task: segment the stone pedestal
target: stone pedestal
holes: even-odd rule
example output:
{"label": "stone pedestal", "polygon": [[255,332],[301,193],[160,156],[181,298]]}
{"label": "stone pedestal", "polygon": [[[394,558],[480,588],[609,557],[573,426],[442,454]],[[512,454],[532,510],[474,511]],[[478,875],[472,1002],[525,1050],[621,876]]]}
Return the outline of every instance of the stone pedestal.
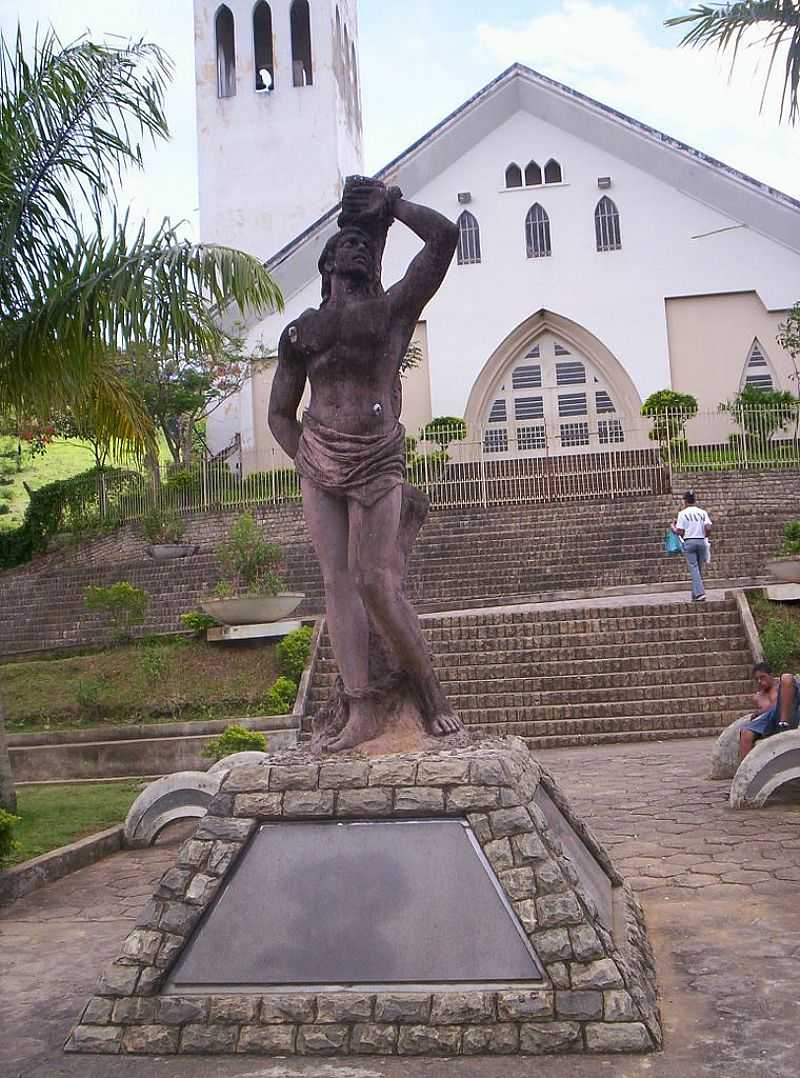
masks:
{"label": "stone pedestal", "polygon": [[[600,845],[570,808],[555,782],[517,738],[437,751],[319,760],[303,753],[285,754],[230,771],[194,836],[186,842],[92,997],[66,1043],[67,1051],[148,1054],[376,1055],[543,1054],[554,1052],[648,1052],[662,1044],[653,962],[639,905]],[[345,947],[349,915],[362,919],[365,941]],[[443,927],[438,935],[408,912],[416,907]]]}

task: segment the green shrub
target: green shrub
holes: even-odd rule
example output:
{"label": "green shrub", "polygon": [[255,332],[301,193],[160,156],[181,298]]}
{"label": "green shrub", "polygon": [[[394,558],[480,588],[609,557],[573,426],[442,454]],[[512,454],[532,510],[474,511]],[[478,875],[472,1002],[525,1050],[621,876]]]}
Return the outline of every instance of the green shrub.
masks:
{"label": "green shrub", "polygon": [[790,660],[800,652],[800,629],[796,622],[781,618],[773,617],[767,621],[761,633],[761,640],[766,660],[778,672],[786,671]]}
{"label": "green shrub", "polygon": [[282,562],[282,552],[279,545],[264,540],[261,529],[252,514],[242,514],[232,526],[227,537],[217,548],[217,560],[223,574],[223,582],[230,590],[229,594],[266,595],[276,595],[286,587],[278,571]]}
{"label": "green shrub", "polygon": [[292,713],[297,695],[297,684],[291,679],[285,676],[279,676],[267,692],[264,703],[265,715],[284,715]]}
{"label": "green shrub", "polygon": [[785,524],[783,530],[783,541],[780,550],[781,555],[796,555],[800,554],[800,520],[796,520]]}
{"label": "green shrub", "polygon": [[202,751],[202,755],[215,761],[237,752],[246,751],[265,751],[267,746],[267,739],[262,733],[246,729],[237,725],[229,725],[219,737],[211,741]]}
{"label": "green shrub", "polygon": [[79,680],[75,692],[76,702],[81,711],[86,713],[90,717],[96,717],[100,712],[99,698],[104,685],[104,678],[91,676]]}
{"label": "green shrub", "polygon": [[436,442],[442,449],[446,449],[450,442],[465,439],[467,432],[467,425],[463,417],[441,416],[433,419],[424,427],[424,440]]}
{"label": "green shrub", "polygon": [[277,648],[277,657],[281,674],[298,684],[307,663],[314,629],[310,626],[303,626],[293,631],[283,638]]}
{"label": "green shrub", "polygon": [[13,838],[13,828],[21,821],[20,817],[0,808],[0,866],[7,862],[15,850],[19,848],[19,843]]}
{"label": "green shrub", "polygon": [[9,505],[5,503],[0,504],[0,515],[6,515],[11,513],[11,509]]}
{"label": "green shrub", "polygon": [[175,514],[154,508],[144,515],[140,522],[141,532],[149,544],[173,544],[178,543],[185,533],[186,527],[185,521]]}
{"label": "green shrub", "polygon": [[208,629],[215,627],[218,623],[213,617],[200,610],[186,612],[180,616],[181,623],[187,628],[200,635]]}
{"label": "green shrub", "polygon": [[108,587],[88,586],[85,593],[85,606],[89,611],[106,615],[112,626],[116,637],[120,639],[128,639],[131,635],[132,628],[143,623],[149,602],[149,596],[144,590],[134,586],[126,581],[120,581]]}
{"label": "green shrub", "polygon": [[694,396],[666,389],[651,394],[642,405],[641,414],[653,418],[653,427],[649,434],[650,439],[658,442],[663,446],[676,447],[679,442],[684,441],[684,427],[686,422],[698,413],[698,402]]}

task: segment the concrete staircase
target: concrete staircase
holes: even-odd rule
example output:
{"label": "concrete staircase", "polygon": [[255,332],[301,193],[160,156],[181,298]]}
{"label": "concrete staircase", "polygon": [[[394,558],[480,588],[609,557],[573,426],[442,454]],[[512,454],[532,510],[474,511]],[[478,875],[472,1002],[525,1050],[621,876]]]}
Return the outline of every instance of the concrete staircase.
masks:
{"label": "concrete staircase", "polygon": [[[517,734],[538,749],[588,743],[651,740],[714,735],[751,705],[750,654],[734,600],[694,605],[682,602],[583,609],[534,609],[424,617],[423,625],[437,672],[450,700],[469,729],[491,734]],[[328,638],[322,640],[309,694],[309,715],[326,699],[337,673]]]}

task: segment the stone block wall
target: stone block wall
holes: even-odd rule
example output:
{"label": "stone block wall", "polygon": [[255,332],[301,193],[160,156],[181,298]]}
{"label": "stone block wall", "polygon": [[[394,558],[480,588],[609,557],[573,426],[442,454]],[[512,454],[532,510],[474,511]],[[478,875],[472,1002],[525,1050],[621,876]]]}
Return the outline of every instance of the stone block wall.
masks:
{"label": "stone block wall", "polygon": [[[66,1044],[66,1051],[147,1054],[377,1055],[542,1054],[553,1052],[647,1052],[662,1045],[654,966],[640,907],[591,833],[570,808],[552,777],[538,766],[521,740],[515,738],[481,742],[465,748],[371,758],[316,759],[306,752],[273,756],[260,765],[237,767],[229,773],[195,834],[181,847],[175,866],[166,871],[116,960],[108,967]],[[279,820],[466,818],[545,972],[541,981],[483,990],[454,986],[445,991],[288,991],[199,995],[164,993],[172,966],[260,823]],[[534,798],[540,785],[607,876],[616,897],[617,920],[625,926],[616,937],[601,924],[590,888]]]}

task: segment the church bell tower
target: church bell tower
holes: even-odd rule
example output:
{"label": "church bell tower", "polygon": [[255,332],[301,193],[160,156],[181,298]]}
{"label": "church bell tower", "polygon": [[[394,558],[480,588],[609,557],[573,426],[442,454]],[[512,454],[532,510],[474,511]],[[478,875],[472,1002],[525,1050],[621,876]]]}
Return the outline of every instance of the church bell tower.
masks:
{"label": "church bell tower", "polygon": [[194,0],[200,223],[200,241],[238,247],[265,261],[340,200],[345,175],[362,172],[362,121],[356,0],[229,0]]}

